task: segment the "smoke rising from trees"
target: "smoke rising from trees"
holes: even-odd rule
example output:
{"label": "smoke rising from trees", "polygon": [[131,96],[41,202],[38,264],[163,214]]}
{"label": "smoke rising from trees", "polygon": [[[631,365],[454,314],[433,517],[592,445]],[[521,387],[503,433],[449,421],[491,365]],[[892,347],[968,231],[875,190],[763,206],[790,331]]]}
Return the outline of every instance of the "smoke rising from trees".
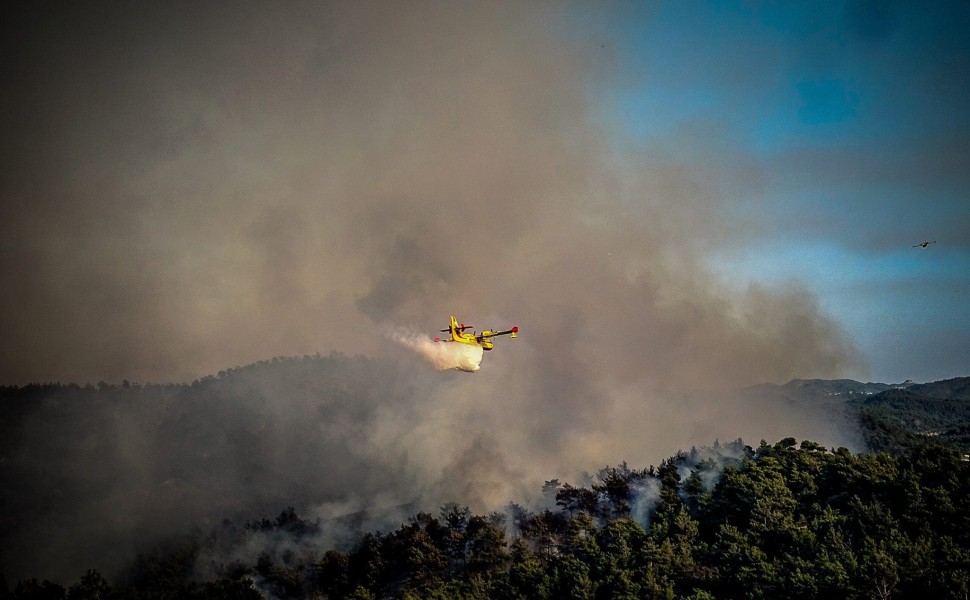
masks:
{"label": "smoke rising from trees", "polygon": [[[728,439],[728,434],[772,438],[785,433],[835,444],[851,438],[834,412],[822,417],[820,408],[725,394],[678,398],[679,410],[646,398],[622,412],[608,410],[593,396],[585,425],[568,421],[582,414],[558,411],[539,396],[514,396],[504,389],[503,375],[489,361],[477,374],[438,370],[404,348],[396,360],[340,356],[279,359],[227,370],[187,385],[50,386],[4,389],[0,445],[3,515],[0,561],[8,581],[33,576],[71,582],[93,566],[113,578],[137,554],[197,527],[209,530],[228,518],[238,524],[272,515],[289,505],[323,526],[310,542],[319,551],[357,531],[391,530],[420,509],[434,513],[443,502],[458,502],[479,512],[503,509],[510,501],[539,509],[549,504],[544,481],[584,482],[588,473],[631,456],[643,464],[660,461],[666,448],[688,447],[693,439]],[[646,523],[655,492],[646,480],[633,499],[635,516]],[[709,485],[721,468],[702,453],[695,461],[707,461],[704,484]]]}

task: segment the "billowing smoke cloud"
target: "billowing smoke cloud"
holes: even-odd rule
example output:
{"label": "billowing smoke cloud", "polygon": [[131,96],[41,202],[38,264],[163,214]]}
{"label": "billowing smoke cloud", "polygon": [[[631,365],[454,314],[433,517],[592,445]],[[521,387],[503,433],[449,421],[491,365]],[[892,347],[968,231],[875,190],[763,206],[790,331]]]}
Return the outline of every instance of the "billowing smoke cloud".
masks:
{"label": "billowing smoke cloud", "polygon": [[[37,519],[34,539],[61,537],[77,558],[88,527],[108,526],[119,538],[144,529],[153,534],[220,513],[273,515],[280,504],[356,507],[456,500],[479,510],[537,495],[543,482],[618,463],[652,464],[683,447],[718,439],[800,437],[831,445],[845,442],[817,419],[755,409],[716,390],[769,381],[850,375],[861,370],[851,343],[804,288],[751,287],[739,291],[709,272],[707,256],[744,242],[762,197],[760,164],[706,122],[643,147],[631,144],[596,101],[615,86],[648,84],[618,72],[596,14],[565,13],[561,4],[416,2],[374,5],[308,2],[279,9],[254,4],[231,11],[203,4],[24,4],[5,20],[0,169],[0,382],[182,382],[275,356],[338,352],[377,358],[396,368],[347,367],[371,387],[339,386],[348,375],[334,371],[328,395],[309,383],[294,390],[262,385],[186,409],[177,402],[93,407],[87,429],[67,407],[26,423],[3,469],[76,483],[69,491],[38,483],[64,512]],[[389,343],[381,323],[403,323],[432,335],[450,314],[489,329],[521,324],[519,340],[497,345],[475,375],[434,370],[413,354],[423,346]],[[740,198],[750,203],[743,218],[733,208]],[[577,38],[572,22],[593,23]]]}
{"label": "billowing smoke cloud", "polygon": [[427,360],[438,370],[454,369],[469,372],[479,371],[484,352],[483,347],[478,345],[455,343],[432,339],[427,336],[398,329],[393,329],[385,334],[398,343],[416,352]]}
{"label": "billowing smoke cloud", "polygon": [[[784,381],[792,377],[839,375],[856,366],[851,345],[805,290],[764,288],[736,291],[706,269],[708,254],[744,243],[765,178],[757,162],[715,129],[683,131],[645,147],[624,144],[623,133],[595,101],[625,82],[593,14],[580,38],[568,26],[576,15],[556,5],[412,3],[366,9],[347,4],[310,2],[283,10],[254,7],[227,12],[191,4],[168,7],[23,7],[6,22],[7,82],[0,119],[4,131],[0,270],[8,283],[0,288],[0,381],[187,381],[225,368],[274,356],[321,352],[382,353],[378,323],[406,323],[432,332],[450,313],[485,327],[514,322],[527,328],[536,350],[528,381],[559,394],[569,413],[583,413],[576,398],[643,381],[663,388]],[[747,203],[743,216],[733,209],[739,198]]]}

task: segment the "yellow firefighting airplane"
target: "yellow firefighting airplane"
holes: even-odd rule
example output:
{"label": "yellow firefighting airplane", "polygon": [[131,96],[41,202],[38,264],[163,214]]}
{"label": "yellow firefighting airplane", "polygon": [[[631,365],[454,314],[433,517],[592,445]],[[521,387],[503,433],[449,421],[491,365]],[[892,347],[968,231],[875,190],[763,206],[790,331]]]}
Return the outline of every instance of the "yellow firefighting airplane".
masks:
{"label": "yellow firefighting airplane", "polygon": [[432,340],[435,342],[455,342],[473,345],[479,345],[486,351],[493,349],[493,343],[491,339],[497,336],[508,335],[512,338],[517,338],[518,327],[514,326],[510,329],[503,331],[494,332],[490,330],[485,330],[479,334],[474,333],[465,333],[465,330],[474,327],[470,325],[460,324],[452,315],[449,328],[440,330],[441,332],[450,333],[451,339],[443,339],[436,337]]}

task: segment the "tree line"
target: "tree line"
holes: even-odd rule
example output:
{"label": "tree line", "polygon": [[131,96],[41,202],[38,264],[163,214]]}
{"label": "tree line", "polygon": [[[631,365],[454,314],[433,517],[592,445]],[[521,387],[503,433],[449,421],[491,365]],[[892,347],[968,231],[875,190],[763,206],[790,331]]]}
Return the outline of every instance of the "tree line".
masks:
{"label": "tree line", "polygon": [[[543,490],[554,504],[533,511],[511,503],[504,511],[476,515],[460,504],[446,503],[437,514],[418,513],[393,531],[364,533],[346,544],[317,553],[300,551],[298,541],[316,536],[320,525],[287,508],[278,517],[238,526],[226,522],[217,530],[141,556],[118,581],[110,582],[93,570],[68,587],[47,581],[28,580],[0,586],[0,598],[372,598],[557,599],[656,598],[693,600],[765,598],[814,599],[967,598],[970,584],[970,465],[957,449],[930,441],[898,453],[856,453],[789,438],[752,448],[741,441],[678,453],[655,467],[635,470],[624,464],[600,470],[587,486],[548,481]],[[289,541],[245,559],[215,560],[212,544],[241,544],[258,534]],[[201,566],[212,576],[199,579]]]}

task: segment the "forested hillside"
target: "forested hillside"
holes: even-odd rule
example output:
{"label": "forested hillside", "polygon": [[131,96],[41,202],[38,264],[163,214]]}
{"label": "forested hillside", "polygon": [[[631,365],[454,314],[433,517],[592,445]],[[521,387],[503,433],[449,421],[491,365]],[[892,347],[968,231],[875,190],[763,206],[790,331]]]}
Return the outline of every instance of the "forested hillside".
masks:
{"label": "forested hillside", "polygon": [[[739,440],[678,453],[654,466],[608,466],[580,481],[548,480],[533,500],[478,514],[444,496],[433,511],[410,503],[416,479],[400,467],[408,460],[365,442],[376,424],[411,410],[442,376],[425,379],[395,365],[357,357],[333,355],[271,360],[228,370],[186,385],[97,384],[84,386],[55,384],[0,388],[0,576],[0,598],[884,598],[965,598],[970,591],[970,466],[967,460],[968,378],[904,386],[799,379],[783,386],[762,386],[757,393],[783,393],[788,403],[820,403],[847,408],[870,448],[862,454],[789,438],[752,447]],[[56,562],[108,566],[62,577],[9,576],[13,566]],[[351,489],[359,500],[328,517],[317,507],[286,508],[293,499],[335,497]],[[446,474],[502,489],[506,482],[470,469]]]}
{"label": "forested hillside", "polygon": [[924,384],[919,384],[884,391],[862,399],[854,399],[848,404],[858,416],[867,447],[874,451],[898,452],[933,440],[948,444],[966,454],[970,454],[970,378],[965,377]]}
{"label": "forested hillside", "polygon": [[94,570],[66,588],[50,581],[19,581],[5,597],[24,598],[483,598],[943,598],[964,599],[970,589],[970,463],[943,445],[923,445],[897,457],[886,454],[857,454],[788,439],[754,448],[735,443],[683,453],[643,470],[622,466],[603,469],[588,487],[548,482],[545,490],[555,497],[555,506],[534,512],[512,504],[503,512],[477,515],[454,503],[442,506],[439,514],[419,513],[394,530],[368,533],[340,548],[314,550],[312,542],[321,526],[285,509],[276,519],[236,525],[228,521],[208,532],[197,532],[140,557],[120,580],[109,582]]}
{"label": "forested hillside", "polygon": [[934,441],[948,444],[970,455],[970,376],[919,384],[909,381],[900,384],[864,383],[851,380],[793,380],[783,385],[767,384],[752,386],[740,391],[743,396],[796,406],[822,406],[825,410],[840,411],[854,428],[859,428],[866,450],[898,453],[914,446]]}

